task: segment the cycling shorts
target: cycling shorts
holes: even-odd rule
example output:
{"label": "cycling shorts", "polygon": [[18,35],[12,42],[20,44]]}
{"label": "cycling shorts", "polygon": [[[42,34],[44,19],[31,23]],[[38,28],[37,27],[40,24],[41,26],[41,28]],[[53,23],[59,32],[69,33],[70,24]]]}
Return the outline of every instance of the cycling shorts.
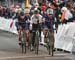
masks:
{"label": "cycling shorts", "polygon": [[22,23],[17,22],[15,23],[17,30],[19,30],[21,26],[22,29],[29,29],[29,23]]}
{"label": "cycling shorts", "polygon": [[54,32],[53,26],[52,28],[50,25],[50,23],[46,23],[48,24],[44,24],[42,25],[43,29],[48,28],[48,29],[50,32]]}

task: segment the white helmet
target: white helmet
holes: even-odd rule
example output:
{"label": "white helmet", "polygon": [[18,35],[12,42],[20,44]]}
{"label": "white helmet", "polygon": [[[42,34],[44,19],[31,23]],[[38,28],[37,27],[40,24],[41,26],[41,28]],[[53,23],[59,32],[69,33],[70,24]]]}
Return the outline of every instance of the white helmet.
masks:
{"label": "white helmet", "polygon": [[52,8],[48,8],[46,11],[47,14],[53,14],[53,9]]}

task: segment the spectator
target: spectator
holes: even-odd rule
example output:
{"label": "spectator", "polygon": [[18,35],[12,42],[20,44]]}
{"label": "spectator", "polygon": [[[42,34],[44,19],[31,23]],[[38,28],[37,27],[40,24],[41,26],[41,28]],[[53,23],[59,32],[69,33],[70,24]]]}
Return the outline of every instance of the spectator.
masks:
{"label": "spectator", "polygon": [[67,23],[68,22],[72,22],[73,15],[72,14],[66,7],[62,7],[61,11],[62,13],[62,18],[61,16],[62,22]]}
{"label": "spectator", "polygon": [[45,13],[46,9],[46,5],[43,3],[41,7],[41,12],[44,13]]}

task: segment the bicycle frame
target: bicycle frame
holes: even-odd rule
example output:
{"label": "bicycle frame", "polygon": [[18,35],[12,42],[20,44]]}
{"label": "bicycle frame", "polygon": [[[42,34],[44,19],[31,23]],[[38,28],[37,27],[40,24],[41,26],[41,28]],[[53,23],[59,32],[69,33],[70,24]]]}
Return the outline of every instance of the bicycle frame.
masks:
{"label": "bicycle frame", "polygon": [[39,20],[36,22],[38,23],[38,27],[36,31],[35,42],[35,53],[38,54],[39,46]]}
{"label": "bicycle frame", "polygon": [[[22,41],[21,39],[22,46],[21,44],[22,49],[22,53],[25,52],[26,54],[26,38],[25,31],[23,30],[21,31],[22,37]],[[24,52],[24,50],[25,50],[25,51]]]}

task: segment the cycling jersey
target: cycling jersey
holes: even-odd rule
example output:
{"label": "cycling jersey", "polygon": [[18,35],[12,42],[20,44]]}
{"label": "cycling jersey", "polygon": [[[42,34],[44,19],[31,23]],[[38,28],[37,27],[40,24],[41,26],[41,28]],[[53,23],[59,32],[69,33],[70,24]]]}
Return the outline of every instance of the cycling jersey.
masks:
{"label": "cycling jersey", "polygon": [[48,15],[45,19],[44,28],[47,27],[48,28],[50,32],[54,32],[54,28],[53,28],[55,21],[54,17],[49,18]]}
{"label": "cycling jersey", "polygon": [[42,16],[39,14],[38,16],[32,15],[31,19],[32,23],[33,24],[37,24],[37,21],[38,19],[41,24],[42,20]]}
{"label": "cycling jersey", "polygon": [[26,21],[30,20],[30,16],[23,16],[22,14],[23,18],[20,17],[22,16],[18,16],[18,22],[16,22],[16,23],[17,31],[21,25],[22,29],[29,29],[29,23]]}
{"label": "cycling jersey", "polygon": [[[37,29],[38,31],[39,29],[39,35],[41,38],[41,25],[42,21],[42,17],[39,13],[36,17],[35,15],[35,14],[31,16],[32,29],[33,36],[32,37],[32,45],[34,48],[35,38]],[[39,24],[38,22],[39,20]]]}

